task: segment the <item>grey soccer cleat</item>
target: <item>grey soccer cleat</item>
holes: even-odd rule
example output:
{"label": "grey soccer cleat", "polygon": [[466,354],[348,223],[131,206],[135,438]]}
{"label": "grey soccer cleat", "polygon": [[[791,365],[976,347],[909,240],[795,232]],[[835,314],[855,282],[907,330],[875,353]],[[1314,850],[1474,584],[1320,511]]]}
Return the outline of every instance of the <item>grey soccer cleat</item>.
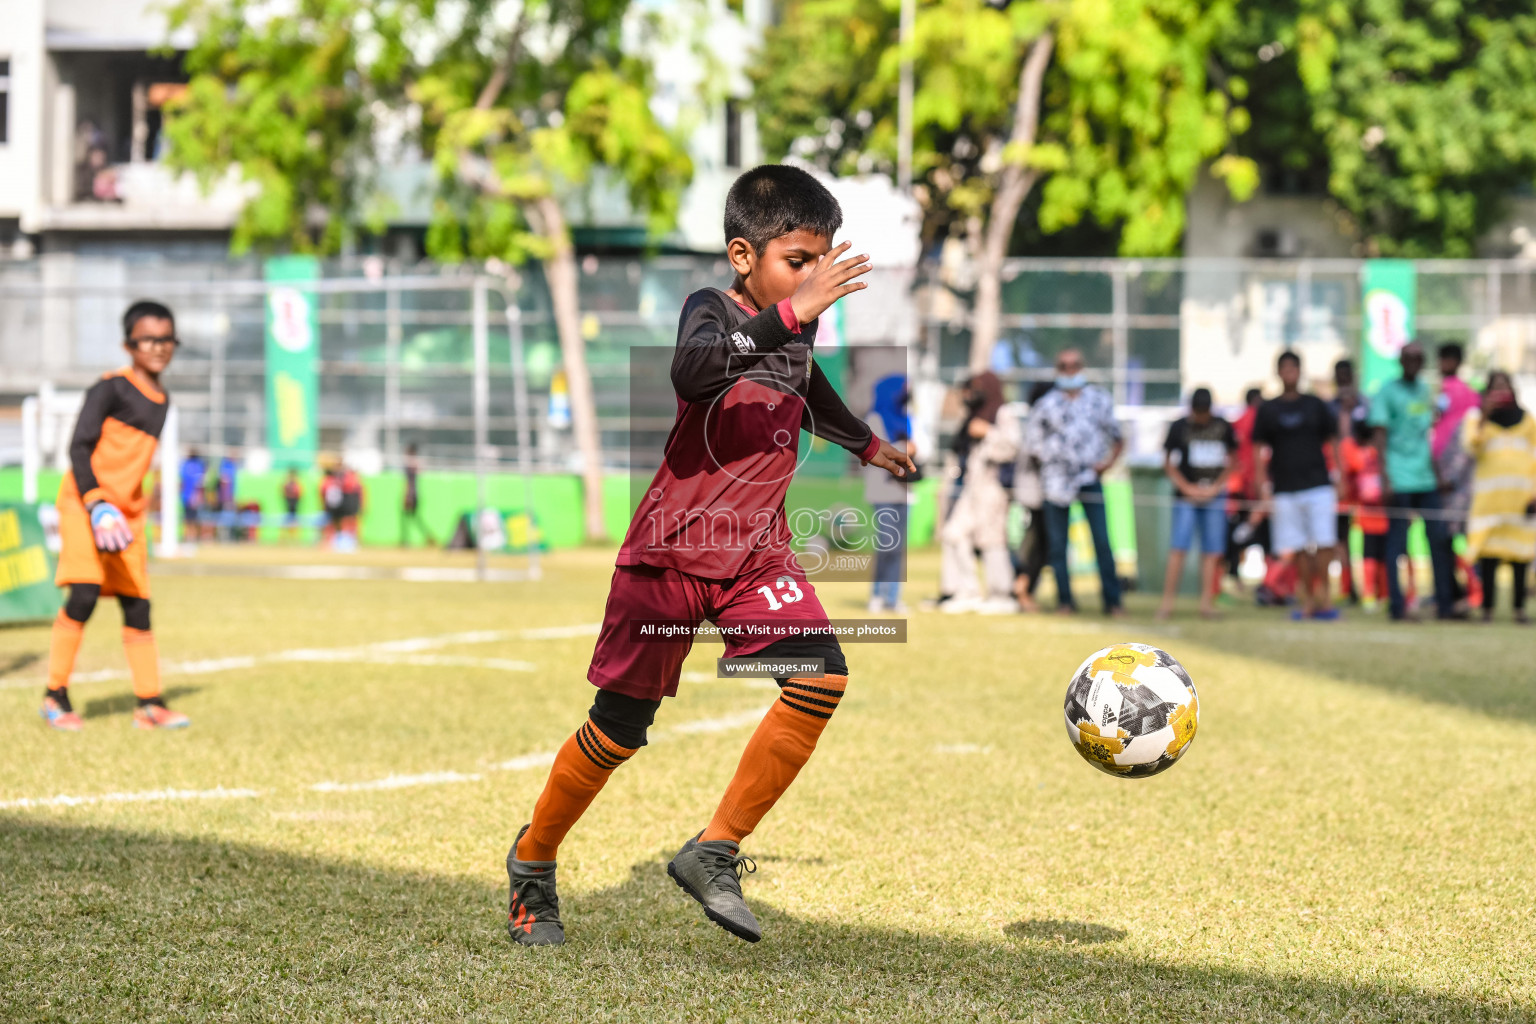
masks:
{"label": "grey soccer cleat", "polygon": [[556,891],[556,862],[523,861],[516,858],[517,845],[530,826],[524,824],[508,854],[506,863],[510,884],[508,931],[514,942],[527,946],[559,945],[564,943],[564,930],[559,915],[558,897]]}
{"label": "grey soccer cleat", "polygon": [[742,874],[756,872],[756,864],[751,858],[742,856],[736,843],[726,840],[701,842],[696,836],[687,841],[668,866],[667,871],[679,887],[702,905],[708,918],[729,932],[748,942],[757,942],[761,937],[761,928],[745,903],[740,884]]}

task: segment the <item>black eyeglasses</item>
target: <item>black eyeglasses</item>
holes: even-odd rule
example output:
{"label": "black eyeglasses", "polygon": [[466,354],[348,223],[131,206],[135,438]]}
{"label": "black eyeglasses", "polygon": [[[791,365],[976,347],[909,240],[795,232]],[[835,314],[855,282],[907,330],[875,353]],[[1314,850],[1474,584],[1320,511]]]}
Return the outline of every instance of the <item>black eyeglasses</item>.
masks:
{"label": "black eyeglasses", "polygon": [[168,347],[173,349],[179,346],[180,340],[174,336],[147,336],[143,337],[128,337],[126,344],[132,347],[140,349],[149,348],[163,348]]}

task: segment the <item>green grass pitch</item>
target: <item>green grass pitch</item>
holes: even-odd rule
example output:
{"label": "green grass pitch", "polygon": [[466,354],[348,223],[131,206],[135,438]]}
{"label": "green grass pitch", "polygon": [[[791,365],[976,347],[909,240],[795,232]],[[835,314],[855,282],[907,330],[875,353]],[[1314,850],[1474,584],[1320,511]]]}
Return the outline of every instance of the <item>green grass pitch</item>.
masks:
{"label": "green grass pitch", "polygon": [[[1396,627],[1360,614],[1339,624],[1293,625],[1277,614],[1239,609],[1224,622],[1152,625],[1142,598],[1130,622],[912,614],[908,645],[850,645],[851,689],[807,770],[746,846],[760,868],[744,885],[766,935],[751,947],[713,927],[663,873],[666,860],[710,815],[770,689],[711,678],[716,646],[696,650],[679,698],[663,705],[653,744],[621,769],[561,850],[565,948],[520,950],[506,939],[504,853],[544,782],[543,760],[579,722],[590,701],[588,626],[600,618],[612,555],[582,550],[553,556],[541,583],[486,584],[157,576],[154,617],[171,698],[195,723],[185,734],[136,733],[111,602],[89,628],[73,694],[88,723],[82,735],[51,734],[35,716],[49,635],[42,627],[0,628],[0,1019],[22,1021],[1514,1021],[1536,1020],[1536,634],[1509,626]],[[1060,710],[1069,673],[1093,649],[1126,638],[1159,644],[1184,661],[1201,691],[1201,733],[1171,772],[1136,783],[1108,778],[1082,762],[1066,740]],[[861,614],[863,588],[827,585],[821,595],[834,618]],[[914,559],[912,596],[931,591],[935,560]],[[297,552],[216,554],[216,558],[299,560]],[[98,798],[171,792],[181,799]]]}

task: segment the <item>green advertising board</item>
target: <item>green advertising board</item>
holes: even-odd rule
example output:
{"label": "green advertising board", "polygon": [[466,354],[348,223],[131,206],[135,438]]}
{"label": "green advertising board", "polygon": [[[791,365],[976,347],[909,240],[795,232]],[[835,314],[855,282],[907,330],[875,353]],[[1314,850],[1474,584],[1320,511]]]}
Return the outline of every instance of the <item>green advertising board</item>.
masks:
{"label": "green advertising board", "polygon": [[1366,261],[1362,281],[1363,336],[1360,384],[1366,395],[1373,395],[1382,384],[1400,377],[1399,355],[1404,345],[1415,336],[1416,272],[1413,261],[1380,259]]}
{"label": "green advertising board", "polygon": [[268,444],[275,467],[307,467],[314,464],[319,440],[318,419],[319,392],[317,367],[319,352],[318,296],[312,284],[320,279],[320,262],[310,256],[283,256],[266,260],[265,277],[269,285],[266,306],[266,359]]}
{"label": "green advertising board", "polygon": [[0,622],[19,622],[51,619],[56,614],[60,604],[59,591],[53,582],[54,560],[46,545],[45,534],[38,516],[38,505],[7,504],[0,506]]}

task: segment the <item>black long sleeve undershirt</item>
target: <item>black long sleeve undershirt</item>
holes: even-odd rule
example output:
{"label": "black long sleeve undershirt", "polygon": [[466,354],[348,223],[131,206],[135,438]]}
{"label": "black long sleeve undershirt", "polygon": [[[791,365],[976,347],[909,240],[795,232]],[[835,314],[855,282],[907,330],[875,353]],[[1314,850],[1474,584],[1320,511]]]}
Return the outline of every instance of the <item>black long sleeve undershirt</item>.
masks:
{"label": "black long sleeve undershirt", "polygon": [[803,324],[798,335],[787,327],[776,305],[751,316],[722,292],[708,288],[689,297],[681,317],[678,342],[671,368],[671,381],[679,397],[688,402],[711,402],[745,374],[772,379],[777,386],[799,395],[806,403],[801,426],[812,434],[861,455],[874,439],[872,429],[850,412],[827,377],[811,357],[817,322]]}
{"label": "black long sleeve undershirt", "polygon": [[100,381],[87,390],[69,447],[71,468],[80,495],[86,495],[100,487],[90,461],[100,440],[104,422],[114,405],[115,383],[110,379]]}
{"label": "black long sleeve undershirt", "polygon": [[873,438],[873,430],[849,410],[819,365],[813,361],[805,399],[806,407],[802,417],[802,428],[814,435],[858,454],[865,452]]}
{"label": "black long sleeve undershirt", "polygon": [[804,326],[799,336],[788,330],[775,306],[750,317],[723,293],[709,289],[690,296],[683,309],[671,371],[672,384],[681,399],[691,402],[709,402],[730,387],[742,374],[759,369],[775,372],[773,363],[788,362],[775,358],[783,347],[795,341],[810,342],[814,336],[814,324]]}

